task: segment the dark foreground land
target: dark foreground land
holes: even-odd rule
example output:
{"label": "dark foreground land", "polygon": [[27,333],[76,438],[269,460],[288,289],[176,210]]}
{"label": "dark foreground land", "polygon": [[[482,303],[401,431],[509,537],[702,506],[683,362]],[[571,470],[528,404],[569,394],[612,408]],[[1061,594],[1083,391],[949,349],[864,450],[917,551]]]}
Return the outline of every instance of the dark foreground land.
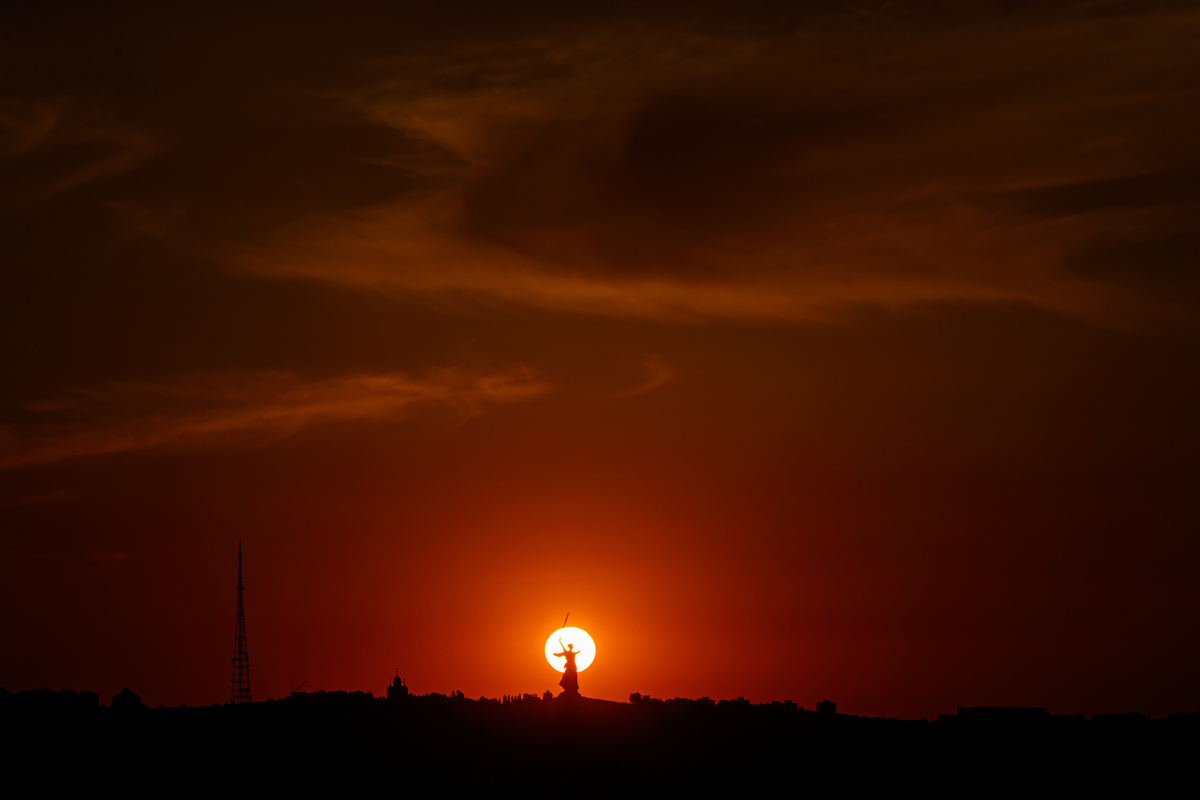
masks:
{"label": "dark foreground land", "polygon": [[5,730],[4,771],[10,780],[21,774],[37,775],[44,789],[118,782],[148,792],[211,788],[250,792],[309,790],[413,792],[426,796],[478,792],[480,796],[557,794],[574,797],[744,794],[750,791],[796,794],[817,790],[926,791],[934,794],[1034,788],[1044,790],[1124,786],[1140,791],[1193,785],[1200,733],[1200,714],[1177,714],[1160,721],[1133,714],[1086,718],[1046,715],[1042,709],[966,709],[937,721],[908,721],[817,713],[786,704],[644,699],[634,703],[548,700],[529,695],[499,701],[437,695],[378,698],[363,692],[317,692],[237,706],[146,708],[135,700],[102,708],[93,693],[37,691],[14,694],[0,690],[0,712]]}

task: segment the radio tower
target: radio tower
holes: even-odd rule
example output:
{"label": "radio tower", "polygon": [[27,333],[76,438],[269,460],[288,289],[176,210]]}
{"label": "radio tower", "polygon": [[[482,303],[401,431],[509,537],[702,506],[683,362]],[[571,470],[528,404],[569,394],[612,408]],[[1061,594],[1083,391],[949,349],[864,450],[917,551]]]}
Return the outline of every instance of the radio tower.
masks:
{"label": "radio tower", "polygon": [[251,702],[250,679],[249,665],[246,644],[246,632],[243,600],[242,565],[241,545],[239,541],[238,560],[237,613],[235,636],[235,653],[233,659],[233,671],[231,695],[231,703],[235,704]]}

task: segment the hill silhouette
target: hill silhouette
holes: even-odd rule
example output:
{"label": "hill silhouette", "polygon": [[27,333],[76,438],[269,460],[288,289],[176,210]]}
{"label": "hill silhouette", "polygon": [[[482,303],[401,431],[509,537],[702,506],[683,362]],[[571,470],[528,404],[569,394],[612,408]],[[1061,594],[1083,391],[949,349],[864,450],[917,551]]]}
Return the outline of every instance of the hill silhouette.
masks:
{"label": "hill silhouette", "polygon": [[246,784],[250,789],[407,787],[431,793],[546,794],[567,790],[576,797],[631,796],[792,790],[937,786],[1073,788],[1127,781],[1143,790],[1188,774],[1200,733],[1200,713],[1151,720],[1142,715],[1060,716],[1042,709],[962,708],[935,721],[861,717],[807,710],[789,702],[753,704],[744,700],[658,699],[634,695],[625,703],[581,698],[572,702],[531,694],[471,699],[460,693],[413,695],[404,690],[384,699],[365,692],[311,692],[240,705],[148,709],[127,689],[105,708],[93,692],[0,692],[0,710],[11,729],[26,732],[7,748],[14,765],[49,765],[57,780],[87,782],[115,771],[153,786]]}

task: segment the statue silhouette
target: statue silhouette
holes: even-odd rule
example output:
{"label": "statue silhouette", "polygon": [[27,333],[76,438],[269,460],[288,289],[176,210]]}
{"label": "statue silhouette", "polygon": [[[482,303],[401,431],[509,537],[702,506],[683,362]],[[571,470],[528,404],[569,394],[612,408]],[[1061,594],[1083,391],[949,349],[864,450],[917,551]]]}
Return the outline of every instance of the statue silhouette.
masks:
{"label": "statue silhouette", "polygon": [[[564,647],[562,652],[554,653],[554,657],[565,657],[566,663],[564,672],[559,684],[564,690],[562,697],[579,697],[578,676],[575,660],[580,651],[575,651],[571,643]],[[559,639],[560,647],[563,647],[561,639]]]}

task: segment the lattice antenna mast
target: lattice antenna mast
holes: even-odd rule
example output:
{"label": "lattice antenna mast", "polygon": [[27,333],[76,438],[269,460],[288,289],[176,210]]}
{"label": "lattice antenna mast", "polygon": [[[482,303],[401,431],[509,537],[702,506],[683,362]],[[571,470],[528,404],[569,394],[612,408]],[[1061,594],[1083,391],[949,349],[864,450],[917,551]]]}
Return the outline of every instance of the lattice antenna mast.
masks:
{"label": "lattice antenna mast", "polygon": [[242,564],[241,543],[239,541],[238,560],[237,613],[235,636],[235,653],[233,659],[233,671],[231,695],[231,703],[237,704],[251,702],[250,674],[246,642],[246,631],[243,599]]}

